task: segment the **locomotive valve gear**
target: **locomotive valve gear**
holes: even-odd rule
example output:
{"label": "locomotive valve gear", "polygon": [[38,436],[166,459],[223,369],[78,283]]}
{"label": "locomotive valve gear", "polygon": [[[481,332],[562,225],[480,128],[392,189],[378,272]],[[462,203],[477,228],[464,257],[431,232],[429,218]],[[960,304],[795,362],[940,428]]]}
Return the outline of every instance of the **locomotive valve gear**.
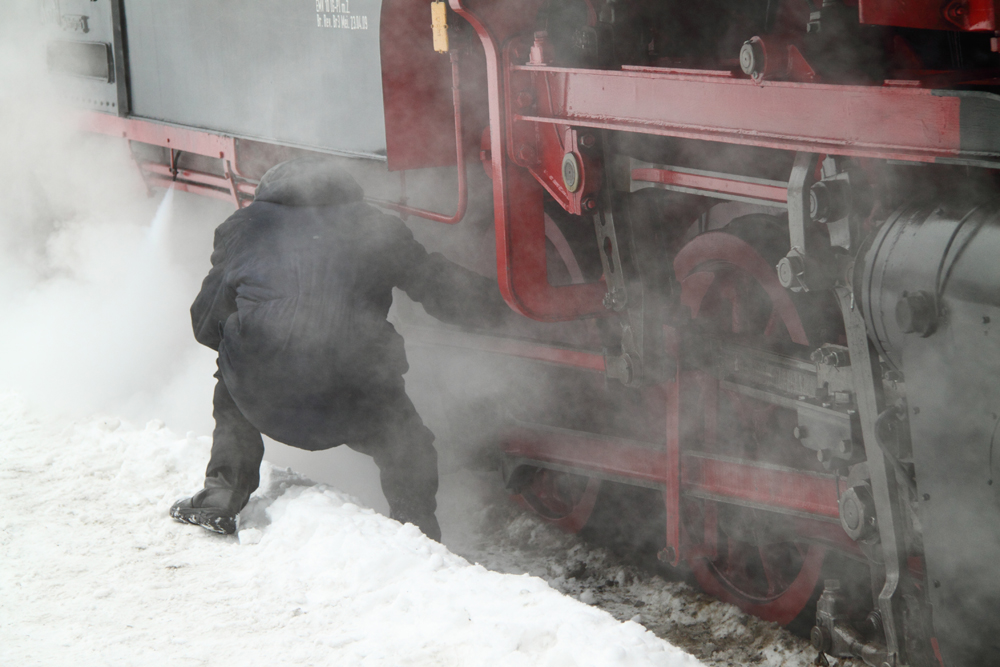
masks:
{"label": "locomotive valve gear", "polygon": [[259,484],[259,468],[264,452],[261,433],[291,446],[312,451],[347,445],[374,458],[392,518],[415,524],[431,538],[441,539],[435,512],[438,475],[433,433],[425,427],[404,389],[403,375],[408,368],[402,338],[386,320],[394,286],[404,291],[434,317],[447,322],[474,327],[498,325],[507,311],[495,283],[425,250],[401,221],[365,204],[360,186],[328,158],[300,158],[273,167],[262,179],[253,204],[235,213],[217,229],[211,268],[190,311],[197,341],[219,352],[214,401],[215,430],[204,490],[172,506],[171,517],[226,534],[236,531],[236,516]]}
{"label": "locomotive valve gear", "polygon": [[813,647],[822,652],[837,656],[859,657],[867,664],[881,667],[886,664],[894,664],[896,661],[889,662],[890,657],[883,646],[871,643],[866,643],[861,635],[851,627],[844,594],[838,580],[826,580],[822,594],[817,602],[817,616],[816,623],[811,632],[810,637]]}

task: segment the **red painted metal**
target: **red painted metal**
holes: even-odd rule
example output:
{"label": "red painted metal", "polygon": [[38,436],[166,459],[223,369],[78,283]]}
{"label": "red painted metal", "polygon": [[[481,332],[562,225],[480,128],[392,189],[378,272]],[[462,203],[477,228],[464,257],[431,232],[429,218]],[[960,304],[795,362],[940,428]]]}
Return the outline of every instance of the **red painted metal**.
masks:
{"label": "red painted metal", "polygon": [[[537,109],[538,113],[549,114],[555,101],[545,92],[537,93],[531,76],[510,67],[511,63],[518,62],[527,47],[522,41],[514,39],[505,46],[504,53],[506,87],[509,92],[506,99],[507,137],[507,152],[516,164],[528,170],[564,209],[576,216],[592,212],[596,207],[596,196],[601,184],[600,164],[591,150],[581,150],[581,142],[587,142],[592,146],[596,146],[596,138],[591,134],[582,135],[568,125],[538,125],[517,120],[517,113]],[[579,180],[577,187],[571,190],[566,184],[563,174],[563,162],[569,154],[578,166]],[[550,51],[545,33],[538,33],[534,46],[530,49],[532,62],[542,63]]]}
{"label": "red painted metal", "polygon": [[547,94],[557,103],[546,113],[520,114],[516,119],[541,124],[559,124],[627,131],[835,155],[926,161],[961,155],[959,116],[960,101],[958,97],[936,95],[930,90],[892,86],[855,86],[784,82],[753,82],[728,72],[665,70],[653,68],[625,68],[621,71],[584,70],[522,65],[512,68],[533,75],[536,95]]}
{"label": "red painted metal", "polygon": [[[662,448],[589,434],[540,431],[527,428],[513,428],[504,435],[503,451],[512,456],[564,466],[584,473],[588,471],[654,483],[663,484],[673,470],[681,470],[680,487],[684,494],[710,498],[719,501],[814,516],[829,520],[839,520],[840,512],[837,502],[837,480],[834,476],[760,464],[749,461],[723,460],[692,452],[684,452],[677,466],[671,467],[668,453]],[[841,492],[847,490],[846,482],[840,479]]]}
{"label": "red painted metal", "polygon": [[[736,605],[746,612],[775,623],[786,625],[795,619],[806,605],[813,594],[820,576],[823,562],[827,551],[824,546],[814,545],[802,546],[805,550],[800,568],[792,580],[775,595],[758,598],[748,595],[728,580],[724,573],[717,570],[709,558],[696,558],[691,561],[692,569],[699,586],[708,594],[722,600]],[[766,562],[767,556],[762,546],[759,550],[762,563]],[[794,548],[795,543],[789,543],[785,548]],[[733,549],[732,542],[728,548]]]}
{"label": "red painted metal", "polygon": [[222,176],[191,170],[178,170],[174,172],[171,165],[137,161],[137,165],[147,184],[168,187],[172,185],[177,189],[211,197],[230,200],[239,208],[253,199],[254,183],[241,175],[236,166],[236,139],[230,136],[168,125],[136,118],[124,118],[98,112],[79,112],[80,129],[170,149],[172,162],[179,151],[222,160],[226,173]]}
{"label": "red painted metal", "polygon": [[789,294],[778,281],[775,269],[747,242],[731,234],[719,231],[700,235],[683,247],[674,260],[675,273],[682,286],[681,301],[691,309],[693,317],[698,317],[702,300],[716,279],[713,263],[722,262],[738,268],[757,281],[766,292],[772,303],[772,316],[766,328],[772,333],[777,320],[781,321],[793,342],[808,346],[809,340]]}
{"label": "red painted metal", "polygon": [[142,173],[148,186],[156,186],[166,188],[172,187],[182,191],[232,202],[233,198],[229,179],[194,171],[179,169],[175,175],[168,166],[163,164],[137,161],[137,165]]}
{"label": "red painted metal", "polygon": [[603,282],[555,287],[548,283],[546,267],[543,198],[543,189],[526,170],[512,163],[506,149],[507,135],[505,81],[500,70],[501,57],[500,44],[510,36],[530,27],[540,2],[533,0],[516,13],[499,3],[482,0],[450,0],[451,7],[471,24],[480,38],[485,51],[492,166],[498,276],[498,281],[503,297],[512,308],[525,316],[544,321],[555,321],[606,315],[602,300],[607,290]]}
{"label": "red painted metal", "polygon": [[601,485],[601,480],[590,478],[584,479],[584,487],[575,494],[568,494],[560,486],[560,481],[571,474],[545,469],[538,469],[535,473],[528,487],[521,493],[513,496],[514,500],[524,508],[534,512],[545,521],[566,532],[576,533],[583,529],[593,512]]}
{"label": "red painted metal", "polygon": [[652,444],[646,445],[589,434],[541,431],[525,428],[513,428],[505,434],[502,450],[509,455],[564,466],[584,473],[588,471],[653,483],[662,484],[667,472],[667,460],[663,448]]}
{"label": "red painted metal", "polygon": [[[682,484],[686,492],[702,497],[718,498],[786,511],[817,515],[839,520],[838,492],[836,479],[832,476],[764,465],[743,461],[721,460],[689,452],[684,454],[681,466]],[[846,481],[840,483],[842,492],[847,490]]]}
{"label": "red painted metal", "polygon": [[426,210],[408,206],[402,203],[391,202],[370,198],[366,199],[375,204],[405,215],[412,215],[447,224],[456,224],[463,219],[467,209],[468,195],[467,176],[463,140],[462,107],[460,85],[460,66],[457,51],[451,50],[450,55],[452,71],[452,81],[454,132],[456,149],[457,181],[458,197],[455,214],[450,216]]}
{"label": "red painted metal", "polygon": [[632,181],[649,182],[754,198],[768,201],[779,202],[783,204],[787,202],[787,187],[749,182],[704,175],[687,173],[663,169],[641,168],[632,170]]}
{"label": "red painted metal", "polygon": [[453,144],[451,137],[455,135],[453,124],[452,96],[449,90],[450,73],[447,60],[433,49],[430,0],[382,0],[379,38],[388,168],[394,171],[455,164],[456,149],[463,143]]}
{"label": "red painted metal", "polygon": [[934,655],[937,660],[940,667],[946,667],[940,649],[939,643],[936,637],[931,637],[930,642]]}
{"label": "red painted metal", "polygon": [[[512,456],[564,466],[584,473],[588,471],[662,485],[673,470],[681,470],[679,489],[686,495],[708,496],[718,501],[813,516],[828,520],[839,518],[836,476],[765,465],[743,460],[722,460],[691,452],[684,452],[673,468],[665,448],[588,434],[515,428],[505,434],[503,451]],[[846,482],[840,480],[841,489],[846,491]]]}
{"label": "red painted metal", "polygon": [[[818,582],[828,546],[858,551],[839,526],[838,481],[834,476],[769,465],[738,458],[726,458],[686,449],[677,467],[685,495],[701,508],[703,532],[700,542],[682,526],[682,553],[703,590],[767,620],[787,625],[807,606]],[[712,232],[697,237],[675,258],[675,270],[682,287],[681,301],[691,309],[693,318],[707,315],[703,301],[712,289],[731,304],[733,332],[774,336],[779,319],[792,336],[805,337],[798,313],[777,281],[775,272],[754,247],[731,234]],[[717,520],[720,505],[734,504],[755,509],[765,509],[792,515],[793,527],[787,539],[769,543],[747,543],[722,531]],[[703,448],[712,451],[718,438],[719,380],[706,373],[695,373],[693,379],[700,392],[688,403],[687,432],[702,430]],[[758,318],[747,317],[738,281],[757,280],[772,300],[770,319],[761,332],[748,330],[749,323]],[[743,423],[742,411],[764,410],[773,410],[773,406],[735,404],[735,413]],[[700,411],[701,424],[694,422]]]}
{"label": "red painted metal", "polygon": [[231,193],[220,191],[214,188],[180,181],[173,181],[172,179],[158,175],[151,174],[145,175],[144,179],[148,187],[160,187],[166,189],[172,187],[176,190],[226,201],[232,203],[233,199]]}
{"label": "red painted metal", "polygon": [[858,0],[860,23],[932,30],[997,31],[996,4],[995,0],[910,0],[903,2],[896,0]]}
{"label": "red painted metal", "polygon": [[124,118],[100,112],[82,111],[77,114],[81,130],[109,135],[211,157],[236,161],[235,138],[225,135],[201,131],[134,118]]}
{"label": "red painted metal", "polygon": [[409,326],[402,330],[408,345],[441,346],[497,354],[603,373],[606,369],[603,354],[554,346],[524,340],[446,330]]}

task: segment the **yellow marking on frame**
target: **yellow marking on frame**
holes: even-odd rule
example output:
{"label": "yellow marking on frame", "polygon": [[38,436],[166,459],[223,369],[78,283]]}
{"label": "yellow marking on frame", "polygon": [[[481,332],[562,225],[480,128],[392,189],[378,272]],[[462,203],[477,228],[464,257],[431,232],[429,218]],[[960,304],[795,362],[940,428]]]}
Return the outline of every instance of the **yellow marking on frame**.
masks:
{"label": "yellow marking on frame", "polygon": [[435,52],[444,53],[449,51],[447,16],[446,9],[446,3],[442,1],[436,1],[431,3],[432,24],[433,36],[433,44]]}

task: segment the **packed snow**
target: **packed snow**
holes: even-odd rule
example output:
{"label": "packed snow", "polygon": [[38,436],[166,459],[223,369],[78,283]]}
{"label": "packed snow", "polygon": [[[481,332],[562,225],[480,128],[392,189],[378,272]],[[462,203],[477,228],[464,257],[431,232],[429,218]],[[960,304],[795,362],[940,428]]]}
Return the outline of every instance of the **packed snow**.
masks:
{"label": "packed snow", "polygon": [[230,665],[646,665],[692,667],[702,663],[633,622],[619,622],[607,613],[559,593],[538,577],[494,573],[457,556],[410,525],[400,525],[335,490],[265,463],[262,486],[242,514],[238,536],[225,537],[167,519],[167,509],[179,494],[199,489],[211,439],[193,434],[180,438],[156,420],[139,429],[112,417],[65,423],[34,417],[15,393],[0,399],[0,663],[26,665],[109,664]]}

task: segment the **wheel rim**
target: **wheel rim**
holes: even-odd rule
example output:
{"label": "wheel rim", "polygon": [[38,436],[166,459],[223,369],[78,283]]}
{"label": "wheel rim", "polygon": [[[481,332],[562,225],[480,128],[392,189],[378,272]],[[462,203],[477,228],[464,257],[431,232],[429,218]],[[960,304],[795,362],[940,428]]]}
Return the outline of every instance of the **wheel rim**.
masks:
{"label": "wheel rim", "polygon": [[[762,339],[767,343],[790,342],[808,346],[809,341],[794,302],[779,282],[772,263],[762,256],[781,254],[788,248],[760,248],[732,233],[717,231],[700,235],[681,250],[674,263],[676,275],[681,284],[681,301],[691,309],[692,318],[706,320],[725,333]],[[763,619],[785,625],[795,619],[809,603],[818,584],[826,551],[825,547],[791,539],[769,541],[749,540],[727,534],[713,521],[705,524],[705,541],[715,547],[688,559],[696,579],[704,591]],[[754,439],[775,407],[722,390],[742,428],[751,431]],[[761,520],[756,511],[749,510],[740,515],[750,519],[746,526],[754,533]],[[722,508],[716,503],[704,501],[703,510],[714,515]]]}
{"label": "wheel rim", "polygon": [[535,468],[522,492],[514,497],[515,501],[535,513],[543,520],[567,532],[575,533],[580,531],[592,515],[601,484],[601,480],[543,468]]}
{"label": "wheel rim", "polygon": [[777,542],[758,546],[719,534],[719,553],[714,558],[698,557],[689,561],[696,579],[704,591],[722,600],[736,605],[745,611],[766,620],[786,625],[794,620],[808,604],[817,586],[826,552],[824,547],[797,542]]}
{"label": "wheel rim", "polygon": [[771,307],[761,334],[770,339],[782,337],[784,333],[794,343],[808,345],[809,341],[794,303],[786,290],[780,284],[773,266],[751,244],[736,236],[725,232],[708,232],[694,239],[679,252],[674,263],[675,273],[681,284],[681,302],[691,309],[692,319],[703,315],[703,305],[713,297],[729,301],[733,308],[732,333],[745,334],[752,325],[740,297],[746,294],[746,287],[757,284]]}

